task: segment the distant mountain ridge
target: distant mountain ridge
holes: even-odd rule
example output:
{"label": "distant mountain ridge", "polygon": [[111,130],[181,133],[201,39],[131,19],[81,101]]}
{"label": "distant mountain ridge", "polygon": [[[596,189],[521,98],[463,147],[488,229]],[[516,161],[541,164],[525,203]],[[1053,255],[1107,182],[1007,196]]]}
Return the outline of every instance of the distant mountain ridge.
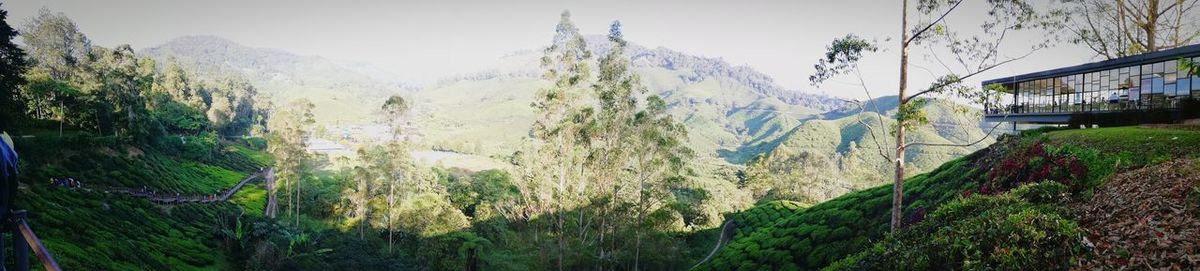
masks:
{"label": "distant mountain ridge", "polygon": [[[773,78],[745,65],[735,66],[719,58],[710,58],[691,55],[663,47],[650,48],[631,42],[627,45],[626,52],[635,67],[657,67],[673,70],[689,70],[691,74],[681,75],[681,79],[691,82],[699,82],[707,78],[720,77],[731,79],[752,89],[757,93],[774,97],[786,103],[821,110],[832,110],[843,107],[847,102],[843,99],[823,94],[786,89],[775,83]],[[520,66],[494,67],[475,72],[443,77],[434,87],[444,86],[465,80],[510,79],[521,78],[539,78],[543,71],[536,65],[524,65]],[[606,54],[611,46],[604,35],[587,35],[585,41],[595,57]],[[500,58],[503,59],[514,58],[541,57],[541,50],[524,49],[515,51]]]}
{"label": "distant mountain ridge", "polygon": [[[829,110],[842,107],[845,103],[842,99],[815,93],[787,90],[774,83],[772,78],[749,67],[731,65],[720,59],[694,56],[665,48],[650,49],[631,42],[627,48],[627,55],[649,93],[662,97],[668,104],[669,111],[689,129],[690,145],[706,157],[718,158],[717,164],[740,163],[752,155],[772,149],[779,138],[806,119],[812,119]],[[429,143],[437,148],[490,155],[504,155],[513,151],[526,136],[534,117],[530,105],[537,89],[545,87],[540,62],[543,52],[537,49],[513,51],[477,72],[445,77],[436,84],[415,93],[417,121],[423,133],[431,139]],[[599,57],[609,51],[609,41],[603,36],[586,36],[585,40],[593,54],[592,64],[594,69]]]}
{"label": "distant mountain ridge", "polygon": [[371,107],[364,107],[363,104],[374,104],[392,94],[414,91],[418,87],[395,80],[396,76],[367,64],[332,60],[317,56],[304,56],[277,49],[248,47],[221,37],[211,36],[183,36],[160,45],[140,50],[139,54],[152,58],[163,65],[173,60],[186,70],[203,79],[213,80],[232,74],[240,75],[252,82],[260,91],[273,97],[276,103],[286,102],[296,98],[307,98],[317,104],[318,118],[322,123],[352,122],[369,116]]}
{"label": "distant mountain ridge", "polygon": [[[248,78],[262,92],[274,97],[276,104],[298,98],[307,98],[315,103],[318,122],[328,125],[370,122],[375,119],[373,113],[387,96],[398,94],[413,99],[414,125],[428,147],[487,156],[508,155],[526,137],[534,117],[530,104],[537,89],[545,87],[540,66],[541,49],[518,50],[473,73],[446,77],[433,86],[422,88],[396,81],[391,74],[366,64],[340,62],[316,56],[303,56],[276,49],[248,47],[223,38],[211,36],[186,36],[138,52],[164,63],[171,59],[201,78],[214,79],[231,73]],[[652,49],[631,42],[627,51],[636,71],[649,91],[667,101],[671,113],[689,128],[689,145],[713,164],[742,164],[759,154],[768,153],[781,144],[796,140],[805,124],[818,120],[843,123],[835,120],[858,115],[851,104],[840,98],[808,92],[788,90],[776,84],[772,78],[747,66],[734,66],[721,59],[695,56],[661,47]],[[609,42],[603,36],[589,36],[585,38],[597,58],[609,51]],[[886,97],[874,100],[884,114],[895,108]],[[844,151],[847,143],[861,139],[852,137],[839,142],[837,151]]]}

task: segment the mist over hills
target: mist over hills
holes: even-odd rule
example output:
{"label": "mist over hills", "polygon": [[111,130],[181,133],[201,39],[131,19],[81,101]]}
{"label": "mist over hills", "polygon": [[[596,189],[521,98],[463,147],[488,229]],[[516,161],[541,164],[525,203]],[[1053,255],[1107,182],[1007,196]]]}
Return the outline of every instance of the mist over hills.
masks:
{"label": "mist over hills", "polygon": [[[303,56],[276,49],[247,47],[216,36],[185,36],[139,52],[162,63],[173,61],[204,78],[235,74],[245,77],[277,103],[305,97],[315,103],[318,122],[327,125],[367,123],[375,119],[373,113],[387,96],[397,94],[413,99],[413,124],[423,139],[421,143],[430,148],[491,157],[505,156],[517,150],[528,132],[535,115],[529,105],[538,89],[546,86],[539,63],[542,52],[537,49],[518,50],[498,59],[488,67],[480,67],[478,72],[448,76],[425,88],[394,80],[396,76],[367,64],[336,61],[317,56]],[[869,101],[880,111],[859,113],[856,107],[837,97],[782,88],[770,77],[750,67],[732,65],[719,58],[699,57],[661,47],[651,49],[631,42],[626,50],[649,93],[658,95],[668,102],[670,113],[689,128],[689,144],[710,164],[742,164],[785,143],[793,146],[807,140],[828,141],[837,147],[829,153],[844,155],[850,143],[862,147],[866,135],[856,120],[870,114],[894,112],[894,96]],[[969,138],[936,125],[913,134],[935,141],[964,142]],[[586,40],[594,56],[606,54],[610,45],[604,36],[588,36]],[[935,102],[928,106],[949,108],[953,102]],[[927,163],[914,161],[915,168],[924,169]],[[965,153],[974,149],[966,148],[952,153]],[[928,165],[935,165],[945,159],[935,159]],[[828,140],[816,136],[829,133]],[[979,129],[966,134],[976,135]]]}
{"label": "mist over hills", "polygon": [[212,36],[183,36],[160,45],[140,50],[139,54],[153,58],[163,67],[172,61],[203,79],[219,78],[233,73],[251,81],[261,92],[273,97],[274,102],[279,103],[305,97],[315,103],[319,123],[358,122],[370,115],[373,108],[362,104],[376,104],[390,95],[416,90],[416,86],[397,81],[395,75],[367,64],[332,60],[318,56],[304,56],[277,49],[248,47],[220,37]]}
{"label": "mist over hills", "polygon": [[[649,94],[658,95],[668,102],[670,112],[688,127],[691,146],[706,157],[720,158],[719,163],[744,161],[752,154],[772,149],[780,137],[804,120],[811,119],[826,111],[843,106],[844,101],[832,96],[785,89],[774,83],[772,78],[749,67],[732,65],[720,59],[699,57],[660,47],[653,49],[630,43],[626,51]],[[521,50],[505,56],[479,72],[448,77],[416,94],[417,105],[425,107],[418,123],[425,124],[422,130],[439,148],[490,155],[503,155],[511,153],[528,131],[534,115],[529,106],[537,89],[545,86],[540,77],[539,59],[543,54],[538,50]],[[603,36],[588,36],[586,40],[593,55],[604,55],[609,49],[609,43]]]}

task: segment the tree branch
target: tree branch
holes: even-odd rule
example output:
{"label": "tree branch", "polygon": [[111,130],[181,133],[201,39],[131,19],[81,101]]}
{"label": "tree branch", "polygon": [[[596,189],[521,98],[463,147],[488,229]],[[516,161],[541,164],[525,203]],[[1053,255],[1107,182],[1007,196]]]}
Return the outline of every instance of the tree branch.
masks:
{"label": "tree branch", "polygon": [[957,147],[966,147],[974,145],[979,143],[985,140],[991,136],[991,134],[1004,122],[997,122],[992,128],[979,139],[972,142],[963,144],[945,143],[935,143],[915,142],[911,142],[904,145],[903,148],[907,148],[915,146],[934,146]]}
{"label": "tree branch", "polygon": [[919,38],[922,34],[930,29],[942,21],[962,3],[966,0],[959,0],[942,14],[934,21],[913,34],[909,39],[904,41],[904,45],[906,46],[915,40]]}
{"label": "tree branch", "polygon": [[962,82],[964,80],[997,67],[1001,65],[1005,64],[1028,57],[1030,55],[1038,50],[1033,50],[1019,57],[1011,58],[979,70],[958,78],[955,80],[944,82],[930,87],[917,93],[910,96],[905,99],[912,99],[925,94],[933,92],[939,91],[943,88],[950,85]]}
{"label": "tree branch", "polygon": [[[873,107],[875,108],[875,112],[881,126],[883,125],[883,118],[877,104],[873,102],[874,100],[870,92],[868,87],[867,87],[859,69],[855,68],[855,72],[862,88],[868,99],[868,102],[872,103]],[[865,123],[862,118],[858,118],[859,123],[863,125],[868,131],[871,136],[873,142],[876,146],[879,153],[886,161],[890,161],[892,158],[883,152],[883,148],[876,136],[874,131],[869,124]],[[865,111],[865,107],[861,104],[859,104],[861,114]]]}

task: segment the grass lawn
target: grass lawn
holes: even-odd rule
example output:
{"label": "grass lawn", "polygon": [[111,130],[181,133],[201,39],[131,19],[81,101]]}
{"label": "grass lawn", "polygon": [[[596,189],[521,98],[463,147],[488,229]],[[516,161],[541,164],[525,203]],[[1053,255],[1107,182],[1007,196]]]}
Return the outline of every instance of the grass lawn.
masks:
{"label": "grass lawn", "polygon": [[1142,166],[1164,161],[1171,158],[1193,158],[1200,155],[1196,148],[1200,145],[1200,131],[1177,128],[1154,128],[1134,126],[1092,129],[1079,129],[1061,130],[1048,132],[1044,135],[1054,144],[1072,145],[1094,149],[1104,153],[1118,155],[1124,161],[1131,161],[1130,166]]}

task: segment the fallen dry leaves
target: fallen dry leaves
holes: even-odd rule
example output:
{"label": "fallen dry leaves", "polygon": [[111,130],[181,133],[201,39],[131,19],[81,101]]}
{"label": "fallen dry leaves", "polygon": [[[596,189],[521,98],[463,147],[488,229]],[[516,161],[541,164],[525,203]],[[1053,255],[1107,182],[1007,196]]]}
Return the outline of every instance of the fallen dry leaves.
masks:
{"label": "fallen dry leaves", "polygon": [[1096,190],[1093,199],[1076,205],[1080,224],[1088,233],[1087,237],[1097,255],[1083,260],[1078,268],[1082,270],[1200,270],[1200,216],[1195,203],[1188,205],[1188,195],[1200,185],[1200,172],[1191,160],[1180,159],[1153,166],[1118,174]]}

